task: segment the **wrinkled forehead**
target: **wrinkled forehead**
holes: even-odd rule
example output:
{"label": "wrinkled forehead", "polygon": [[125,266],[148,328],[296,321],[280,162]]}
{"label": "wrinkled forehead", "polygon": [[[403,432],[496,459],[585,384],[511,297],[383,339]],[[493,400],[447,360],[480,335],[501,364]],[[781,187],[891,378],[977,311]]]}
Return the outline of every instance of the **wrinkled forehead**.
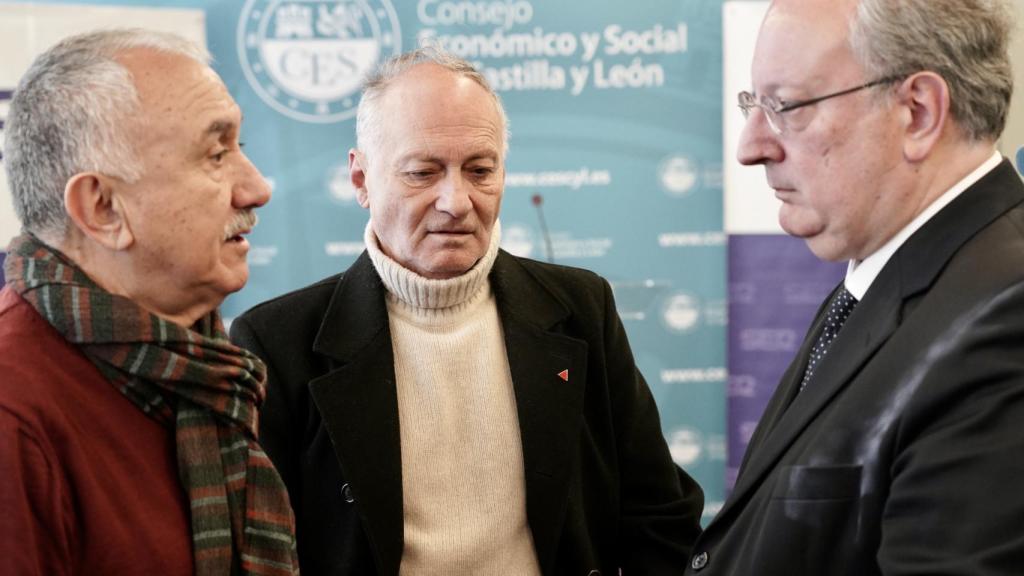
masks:
{"label": "wrinkled forehead", "polygon": [[771,4],[759,31],[751,72],[753,86],[757,92],[768,93],[783,87],[812,89],[820,85],[829,85],[840,79],[858,77],[862,69],[854,57],[849,40],[851,23],[857,3],[847,0],[777,0]]}
{"label": "wrinkled forehead", "polygon": [[167,112],[180,108],[186,107],[195,100],[205,100],[217,99],[233,101],[219,76],[207,65],[183,55],[162,52],[146,48],[135,48],[124,51],[116,58],[130,73],[141,103],[145,108],[156,107],[155,112]]}
{"label": "wrinkled forehead", "polygon": [[141,106],[140,115],[134,120],[138,130],[142,130],[141,141],[167,138],[171,135],[190,141],[204,139],[209,126],[216,124],[220,133],[236,132],[241,122],[241,112],[219,77],[208,65],[182,55],[162,53],[146,49],[125,51],[118,59],[132,75]]}
{"label": "wrinkled forehead", "polygon": [[[503,125],[499,111],[493,97],[481,86],[471,79],[430,64],[424,64],[399,77],[384,95],[381,104],[382,131],[387,139],[404,141],[433,135],[455,138],[462,141],[500,148]],[[412,144],[407,142],[392,142],[392,145]]]}
{"label": "wrinkled forehead", "polygon": [[437,112],[456,114],[467,113],[483,115],[496,122],[499,118],[497,104],[492,96],[486,89],[471,78],[452,71],[433,63],[422,63],[411,68],[393,81],[384,97],[390,106],[397,110],[413,108],[431,107]]}

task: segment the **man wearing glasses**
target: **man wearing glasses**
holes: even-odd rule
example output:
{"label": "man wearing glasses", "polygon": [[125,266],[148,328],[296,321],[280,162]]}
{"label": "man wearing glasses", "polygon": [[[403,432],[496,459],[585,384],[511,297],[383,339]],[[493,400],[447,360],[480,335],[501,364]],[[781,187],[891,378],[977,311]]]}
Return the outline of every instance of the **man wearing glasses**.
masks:
{"label": "man wearing glasses", "polygon": [[752,92],[739,95],[739,105],[747,120],[737,153],[741,164],[763,164],[769,184],[781,201],[780,224],[790,234],[804,239],[819,259],[849,261],[847,277],[824,303],[753,436],[732,495],[696,544],[687,575],[987,575],[1024,573],[1024,227],[1024,183],[994,147],[1004,125],[1013,85],[1008,50],[1011,22],[1007,7],[996,0],[777,0],[771,4],[759,34],[752,69]]}

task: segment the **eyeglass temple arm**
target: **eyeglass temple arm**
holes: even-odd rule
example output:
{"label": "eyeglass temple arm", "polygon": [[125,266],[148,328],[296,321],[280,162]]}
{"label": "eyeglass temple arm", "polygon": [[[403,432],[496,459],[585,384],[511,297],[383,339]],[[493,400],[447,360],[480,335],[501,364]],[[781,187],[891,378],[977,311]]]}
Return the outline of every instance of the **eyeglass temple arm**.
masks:
{"label": "eyeglass temple arm", "polygon": [[901,78],[900,76],[890,76],[837,92],[806,100],[797,101],[782,106],[774,111],[778,113],[784,112],[815,104],[822,101],[851,93],[881,84],[892,82]]}

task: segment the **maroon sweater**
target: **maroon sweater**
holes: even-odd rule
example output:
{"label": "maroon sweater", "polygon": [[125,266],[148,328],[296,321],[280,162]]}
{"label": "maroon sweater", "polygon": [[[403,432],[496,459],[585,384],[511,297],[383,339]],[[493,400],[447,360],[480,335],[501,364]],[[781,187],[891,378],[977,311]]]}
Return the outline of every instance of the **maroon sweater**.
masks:
{"label": "maroon sweater", "polygon": [[8,576],[35,575],[188,575],[194,573],[187,497],[178,479],[173,432],[147,416],[112,386],[79,350],[68,342],[21,297],[6,287],[0,293],[0,574]]}

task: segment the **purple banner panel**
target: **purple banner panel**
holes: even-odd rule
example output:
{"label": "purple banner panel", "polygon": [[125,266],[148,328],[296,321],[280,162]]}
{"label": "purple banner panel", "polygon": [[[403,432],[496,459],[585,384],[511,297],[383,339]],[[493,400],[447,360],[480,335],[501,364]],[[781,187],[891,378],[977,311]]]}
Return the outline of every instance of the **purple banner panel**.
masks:
{"label": "purple banner panel", "polygon": [[4,284],[5,280],[3,265],[5,258],[5,253],[0,251],[0,288],[2,288]]}
{"label": "purple banner panel", "polygon": [[845,273],[846,265],[819,261],[810,251],[802,240],[783,235],[731,235],[729,239],[729,326],[727,355],[729,376],[727,429],[728,453],[726,480],[727,489],[731,489],[750,438],[779,380],[798,350],[816,310]]}

